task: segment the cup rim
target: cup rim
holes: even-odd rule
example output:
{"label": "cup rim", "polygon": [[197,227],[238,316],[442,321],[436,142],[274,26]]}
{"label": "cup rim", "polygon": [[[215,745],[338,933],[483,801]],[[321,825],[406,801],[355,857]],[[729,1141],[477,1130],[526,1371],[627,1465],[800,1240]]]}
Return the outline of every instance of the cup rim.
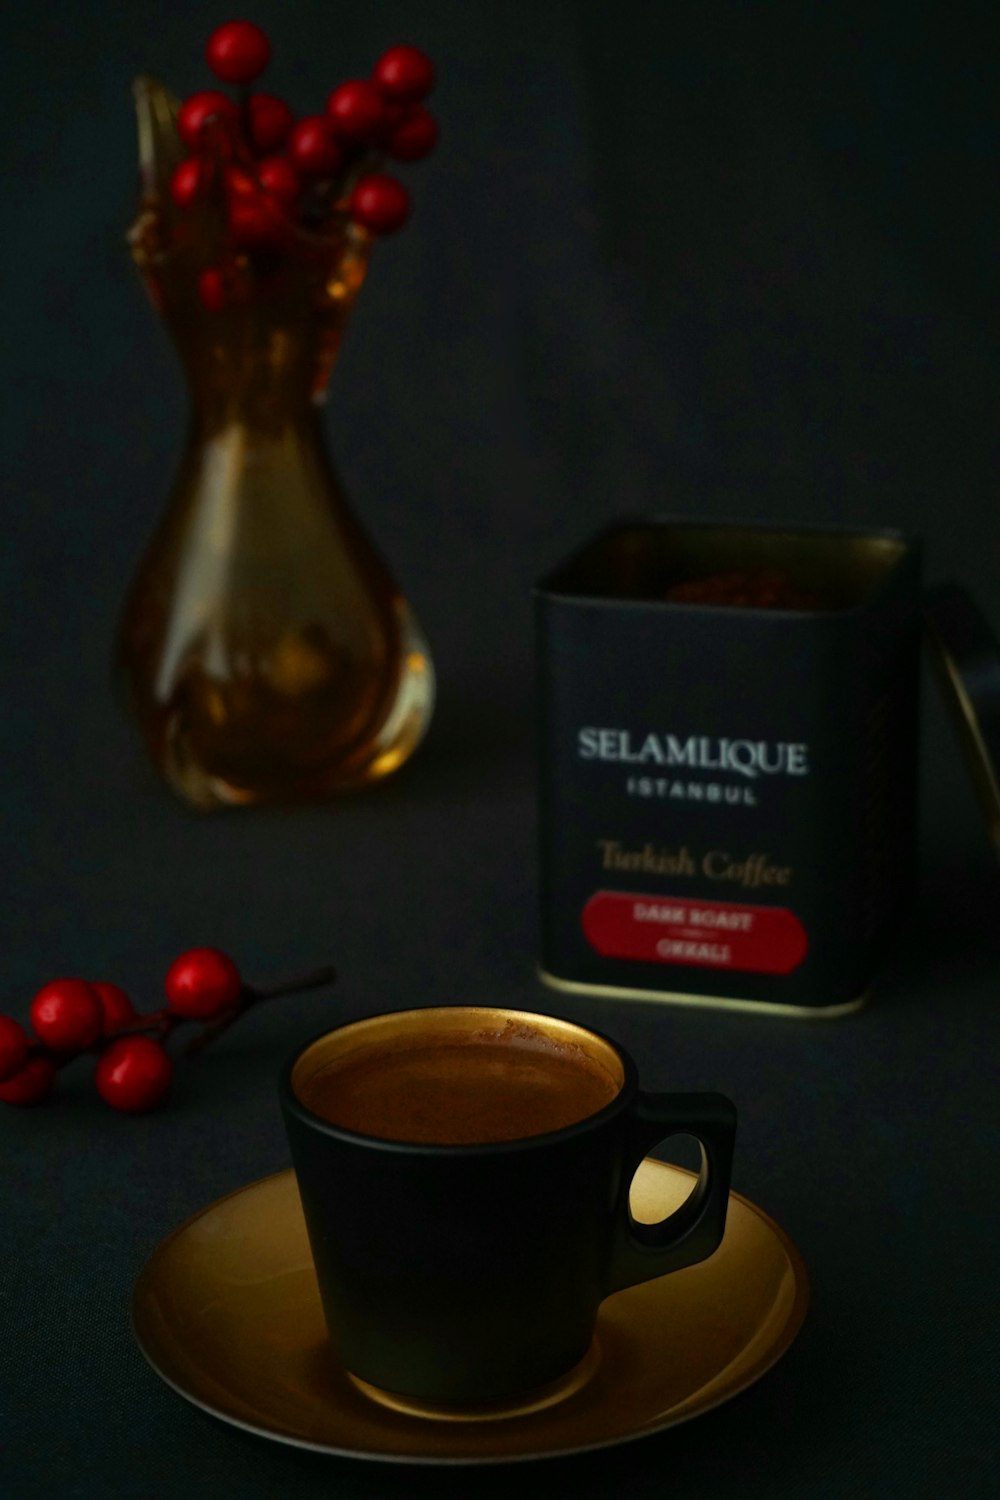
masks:
{"label": "cup rim", "polygon": [[[540,1012],[490,1005],[436,1005],[425,1007],[408,1007],[356,1017],[337,1026],[328,1026],[304,1041],[286,1058],[279,1075],[279,1095],[283,1109],[311,1130],[345,1143],[393,1153],[420,1156],[466,1157],[510,1155],[547,1147],[586,1133],[627,1110],[638,1091],[638,1073],[633,1058],[621,1044],[597,1029],[573,1020]],[[616,1095],[599,1110],[559,1129],[502,1141],[447,1143],[396,1140],[373,1136],[338,1125],[317,1114],[302,1102],[292,1086],[293,1072],[300,1058],[314,1045],[325,1037],[354,1025],[384,1017],[415,1015],[457,1010],[468,1011],[488,1011],[505,1019],[541,1023],[555,1021],[592,1037],[611,1048],[623,1067],[623,1082]]]}

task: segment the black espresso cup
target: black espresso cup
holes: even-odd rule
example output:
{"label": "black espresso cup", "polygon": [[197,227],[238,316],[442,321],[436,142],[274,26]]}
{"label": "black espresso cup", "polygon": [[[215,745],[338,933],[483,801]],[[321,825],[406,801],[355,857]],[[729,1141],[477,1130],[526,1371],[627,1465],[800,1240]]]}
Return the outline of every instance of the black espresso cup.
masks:
{"label": "black espresso cup", "polygon": [[[710,1256],[723,1239],[737,1115],[731,1102],[715,1093],[653,1094],[640,1092],[635,1064],[625,1051],[600,1034],[557,1018],[489,1007],[439,1007],[380,1015],[327,1032],[298,1051],[282,1072],[281,1101],[329,1332],[336,1355],[350,1373],[376,1388],[423,1402],[470,1406],[511,1399],[562,1377],[589,1353],[601,1299],[622,1288],[692,1265]],[[661,1223],[643,1224],[631,1217],[628,1192],[634,1172],[653,1145],[680,1132],[701,1142],[702,1170],[687,1201]]]}

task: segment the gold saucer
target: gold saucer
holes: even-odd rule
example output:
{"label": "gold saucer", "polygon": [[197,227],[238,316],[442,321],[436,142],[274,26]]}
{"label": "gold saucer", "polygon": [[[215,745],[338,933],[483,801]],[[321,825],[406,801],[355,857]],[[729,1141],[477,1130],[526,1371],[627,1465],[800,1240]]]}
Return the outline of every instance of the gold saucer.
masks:
{"label": "gold saucer", "polygon": [[[155,1371],[185,1398],[228,1423],[292,1445],[356,1458],[436,1464],[469,1464],[520,1460],[599,1449],[666,1428],[717,1406],[758,1379],[786,1350],[800,1328],[809,1298],[803,1262],[787,1236],[766,1214],[735,1192],[731,1194],[725,1240],[710,1260],[616,1294],[602,1303],[594,1344],[584,1361],[560,1381],[513,1403],[473,1411],[426,1406],[365,1386],[336,1363],[327,1337],[294,1175],[287,1171],[245,1187],[203,1209],[162,1242],[141,1273],[133,1294],[132,1321],[140,1347]],[[632,1183],[632,1207],[636,1218],[652,1223],[672,1212],[690,1192],[692,1176],[679,1168],[647,1158]]]}

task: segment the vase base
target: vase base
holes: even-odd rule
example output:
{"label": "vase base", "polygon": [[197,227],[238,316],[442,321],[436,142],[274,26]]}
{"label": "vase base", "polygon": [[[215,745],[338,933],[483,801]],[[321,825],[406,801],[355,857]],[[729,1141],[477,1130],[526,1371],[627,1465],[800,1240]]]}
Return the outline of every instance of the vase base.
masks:
{"label": "vase base", "polygon": [[[160,717],[160,732],[148,747],[159,770],[176,796],[201,810],[262,804],[291,804],[329,800],[364,789],[396,772],[416,750],[430,725],[435,699],[435,675],[429,651],[411,610],[403,603],[398,607],[401,653],[392,700],[377,729],[344,744],[342,732],[330,753],[319,758],[315,746],[325,743],[317,728],[330,722],[329,702],[314,703],[304,680],[299,698],[290,695],[277,700],[272,684],[268,691],[266,712],[260,709],[265,690],[255,692],[253,716],[238,714],[239,697],[212,684],[188,685],[182,701]],[[286,664],[290,678],[302,668]]]}

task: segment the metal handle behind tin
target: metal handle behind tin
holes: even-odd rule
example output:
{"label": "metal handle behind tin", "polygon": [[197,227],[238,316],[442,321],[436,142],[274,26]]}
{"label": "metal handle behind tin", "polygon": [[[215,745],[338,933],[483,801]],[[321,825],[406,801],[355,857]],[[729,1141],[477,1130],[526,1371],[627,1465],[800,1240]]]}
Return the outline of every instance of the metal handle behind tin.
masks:
{"label": "metal handle behind tin", "polygon": [[[726,1220],[737,1119],[735,1107],[725,1096],[713,1093],[671,1094],[639,1094],[634,1104],[616,1238],[610,1264],[607,1294],[694,1264],[708,1258],[722,1241]],[[700,1143],[702,1159],[701,1171],[693,1191],[683,1205],[661,1222],[646,1225],[634,1219],[629,1208],[629,1190],[633,1174],[652,1146],[675,1134],[690,1134]]]}

